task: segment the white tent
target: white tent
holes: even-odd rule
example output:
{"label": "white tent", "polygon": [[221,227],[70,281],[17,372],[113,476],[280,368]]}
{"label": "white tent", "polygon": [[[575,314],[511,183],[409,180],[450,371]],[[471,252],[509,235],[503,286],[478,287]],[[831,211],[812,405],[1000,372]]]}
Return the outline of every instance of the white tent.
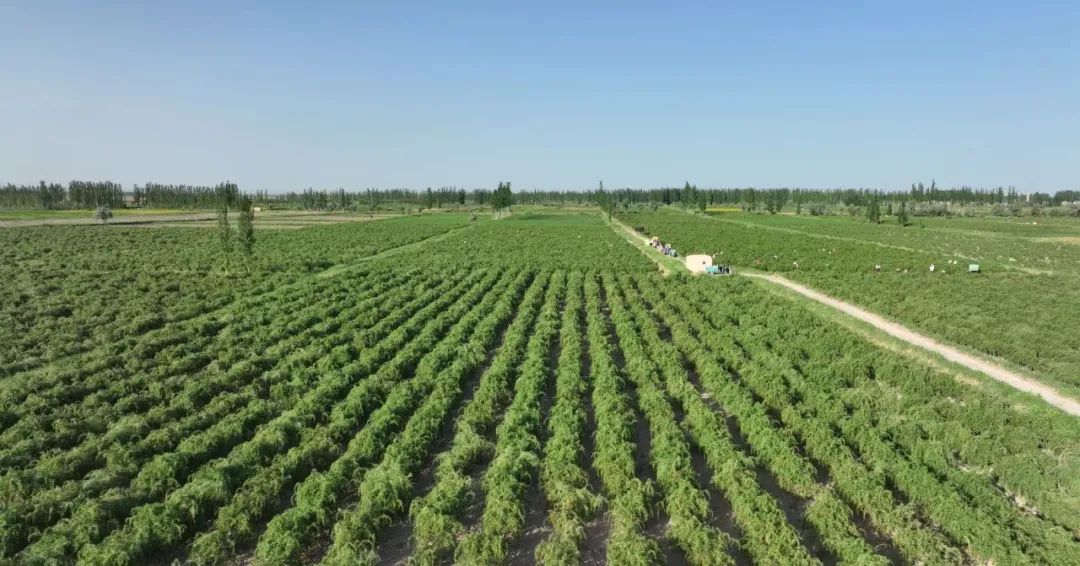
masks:
{"label": "white tent", "polygon": [[692,272],[690,273],[699,274],[704,273],[707,267],[713,265],[713,261],[711,256],[703,254],[687,255],[686,258],[686,267]]}

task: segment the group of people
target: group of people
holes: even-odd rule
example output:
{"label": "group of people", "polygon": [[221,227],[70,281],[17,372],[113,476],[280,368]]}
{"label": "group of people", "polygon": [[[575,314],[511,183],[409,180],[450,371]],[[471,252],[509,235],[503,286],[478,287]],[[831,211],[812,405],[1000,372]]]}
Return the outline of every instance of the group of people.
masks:
{"label": "group of people", "polygon": [[665,255],[673,257],[678,257],[676,250],[668,244],[662,243],[657,237],[653,237],[649,242],[651,246],[661,252]]}

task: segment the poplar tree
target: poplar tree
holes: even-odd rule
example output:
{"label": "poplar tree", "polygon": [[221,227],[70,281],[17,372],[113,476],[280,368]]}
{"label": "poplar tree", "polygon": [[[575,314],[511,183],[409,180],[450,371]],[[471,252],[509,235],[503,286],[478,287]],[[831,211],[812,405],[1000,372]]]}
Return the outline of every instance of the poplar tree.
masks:
{"label": "poplar tree", "polygon": [[611,220],[614,207],[614,200],[611,195],[604,190],[602,179],[599,183],[599,187],[596,196],[597,202],[601,209],[601,211],[605,213],[608,220]]}
{"label": "poplar tree", "polygon": [[245,195],[240,201],[240,213],[238,223],[238,242],[243,253],[246,259],[250,261],[255,241],[253,221],[254,219],[254,212],[251,199]]}
{"label": "poplar tree", "polygon": [[684,208],[689,206],[696,201],[696,187],[692,187],[690,183],[686,181],[680,197],[680,203]]}
{"label": "poplar tree", "polygon": [[881,213],[879,204],[878,199],[875,197],[871,199],[869,204],[867,208],[867,217],[870,222],[877,224],[881,223],[880,222]]}
{"label": "poplar tree", "polygon": [[228,205],[222,204],[217,213],[218,235],[221,248],[223,254],[225,275],[228,275],[230,259],[233,245],[231,229],[228,216]]}
{"label": "poplar tree", "polygon": [[496,219],[510,213],[513,200],[510,182],[500,182],[492,198],[492,203]]}

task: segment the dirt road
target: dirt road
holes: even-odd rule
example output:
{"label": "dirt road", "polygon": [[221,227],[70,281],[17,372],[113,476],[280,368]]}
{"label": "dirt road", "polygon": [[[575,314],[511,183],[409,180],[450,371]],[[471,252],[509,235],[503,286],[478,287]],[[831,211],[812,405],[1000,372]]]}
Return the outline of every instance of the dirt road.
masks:
{"label": "dirt road", "polygon": [[612,229],[619,233],[620,231],[627,236],[629,243],[634,246],[657,265],[661,273],[666,277],[675,271],[685,270],[685,263],[680,259],[672,258],[664,255],[652,248],[649,244],[650,239],[615,218],[608,220],[602,216]]}
{"label": "dirt road", "polygon": [[[938,354],[946,359],[1022,391],[1037,395],[1048,403],[1074,416],[1080,416],[1080,402],[1062,394],[1051,387],[986,360],[966,353],[932,339],[857,306],[834,298],[778,275],[739,271],[740,275],[762,279],[787,288],[803,296],[821,303],[866,323],[900,340]],[[642,242],[647,242],[648,238],[613,218],[612,227],[621,230]],[[658,259],[639,246],[639,250],[658,263]]]}
{"label": "dirt road", "polygon": [[778,275],[754,273],[741,273],[747,276],[763,279],[775,284],[781,285],[804,296],[824,304],[869,324],[898,339],[938,354],[948,360],[984,374],[993,379],[1011,386],[1019,390],[1037,395],[1049,403],[1074,416],[1080,416],[1080,402],[1061,394],[1048,386],[998,365],[936,341],[854,305],[836,299]]}

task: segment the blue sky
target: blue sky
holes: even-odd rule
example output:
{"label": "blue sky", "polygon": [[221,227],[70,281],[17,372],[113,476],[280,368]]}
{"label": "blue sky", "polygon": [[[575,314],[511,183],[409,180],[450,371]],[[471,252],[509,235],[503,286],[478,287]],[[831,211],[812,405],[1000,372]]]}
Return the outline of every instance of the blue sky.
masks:
{"label": "blue sky", "polygon": [[472,2],[9,2],[0,0],[0,182],[84,179],[201,184],[233,179],[245,189],[490,186],[509,179],[516,189],[609,187],[681,185],[686,179],[700,186],[872,187],[894,189],[934,178],[942,186],[1015,186],[1023,191],[1077,189],[1080,180],[1080,2],[862,2],[856,3]]}

